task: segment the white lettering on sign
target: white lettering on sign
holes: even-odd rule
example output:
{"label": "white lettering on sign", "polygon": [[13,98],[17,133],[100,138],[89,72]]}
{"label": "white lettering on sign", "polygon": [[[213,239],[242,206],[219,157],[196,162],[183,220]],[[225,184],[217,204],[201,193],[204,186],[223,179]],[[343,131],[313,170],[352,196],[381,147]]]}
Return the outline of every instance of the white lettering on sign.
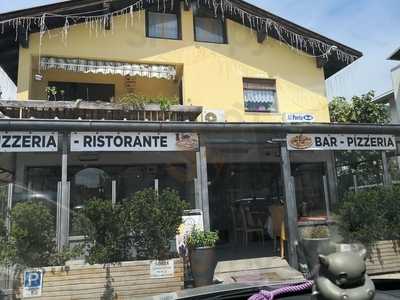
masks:
{"label": "white lettering on sign", "polygon": [[396,144],[395,137],[391,135],[372,135],[350,134],[287,134],[287,146],[289,150],[396,150]]}
{"label": "white lettering on sign", "polygon": [[150,262],[150,278],[167,278],[174,277],[174,260],[154,260]]}
{"label": "white lettering on sign", "polygon": [[310,123],[315,121],[315,117],[313,114],[307,113],[287,113],[286,115],[285,113],[286,122],[293,123]]}
{"label": "white lettering on sign", "polygon": [[170,151],[197,151],[199,145],[198,136],[197,134],[189,133],[149,133],[145,132],[141,133],[127,132],[120,133],[106,132],[79,132],[77,133],[71,133],[71,151],[76,152],[94,151],[98,152],[105,151]]}
{"label": "white lettering on sign", "polygon": [[0,132],[0,152],[56,152],[58,149],[58,133],[44,132]]}

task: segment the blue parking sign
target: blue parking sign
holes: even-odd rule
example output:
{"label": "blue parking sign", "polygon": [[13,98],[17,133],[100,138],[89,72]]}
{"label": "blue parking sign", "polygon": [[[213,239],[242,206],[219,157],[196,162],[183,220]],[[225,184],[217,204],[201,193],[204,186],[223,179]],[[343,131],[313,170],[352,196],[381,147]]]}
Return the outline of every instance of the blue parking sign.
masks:
{"label": "blue parking sign", "polygon": [[24,272],[24,278],[23,283],[24,281],[23,290],[23,297],[29,297],[40,296],[41,294],[43,278],[43,274],[41,270],[29,270]]}

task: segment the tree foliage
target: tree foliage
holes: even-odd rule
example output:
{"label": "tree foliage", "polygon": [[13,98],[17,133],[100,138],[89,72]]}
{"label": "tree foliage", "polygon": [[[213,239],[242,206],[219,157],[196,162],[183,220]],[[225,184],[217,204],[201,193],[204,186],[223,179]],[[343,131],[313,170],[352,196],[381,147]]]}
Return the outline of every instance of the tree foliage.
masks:
{"label": "tree foliage", "polygon": [[352,192],[347,194],[344,198],[338,210],[338,220],[339,230],[346,242],[359,242],[370,248],[378,241],[383,240],[396,240],[400,239],[400,214],[398,213],[400,209],[400,187],[395,186],[391,188],[385,187],[377,187],[373,189],[365,190],[356,193]]}
{"label": "tree foliage", "polygon": [[384,104],[373,102],[374,96],[374,91],[371,91],[366,94],[359,96],[355,96],[349,101],[342,97],[336,97],[329,103],[329,107],[331,122],[344,123],[376,123],[381,124],[390,122],[390,117],[388,109]]}
{"label": "tree foliage", "polygon": [[81,250],[77,248],[69,249],[64,249],[58,253],[55,240],[55,219],[50,210],[45,204],[35,201],[17,203],[10,213],[11,229],[9,233],[4,226],[4,219],[0,223],[0,261],[2,265],[10,266],[29,267],[42,267],[47,266],[62,265],[72,257],[79,255]]}
{"label": "tree foliage", "polygon": [[[348,187],[353,185],[353,176],[355,174],[359,185],[367,185],[379,183],[381,180],[383,169],[382,171],[381,157],[380,153],[376,151],[336,151],[337,172],[339,185],[339,193],[343,195],[347,191]],[[381,124],[388,123],[390,119],[388,108],[383,104],[377,103],[373,101],[375,92],[371,91],[360,96],[355,96],[349,101],[342,97],[338,97],[334,99],[329,103],[330,117],[332,122],[343,123],[368,123]]]}

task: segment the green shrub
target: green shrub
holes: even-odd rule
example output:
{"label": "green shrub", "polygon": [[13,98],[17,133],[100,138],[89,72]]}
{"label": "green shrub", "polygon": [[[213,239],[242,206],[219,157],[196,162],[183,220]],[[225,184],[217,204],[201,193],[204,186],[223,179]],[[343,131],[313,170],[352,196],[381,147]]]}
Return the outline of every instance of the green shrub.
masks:
{"label": "green shrub", "polygon": [[196,228],[193,228],[193,229],[186,239],[186,246],[190,249],[204,247],[214,247],[219,238],[217,232],[209,231],[203,231]]}
{"label": "green shrub", "polygon": [[75,256],[80,255],[81,250],[77,247],[70,249],[65,249],[58,253],[55,240],[55,219],[50,210],[45,204],[36,201],[20,202],[13,208],[10,215],[11,225],[10,233],[8,233],[4,225],[4,220],[0,221],[0,261],[2,265],[10,266],[13,265],[24,267],[41,267],[59,265],[64,265],[66,261]]}
{"label": "green shrub", "polygon": [[129,208],[132,219],[134,223],[135,247],[140,258],[155,259],[166,259],[170,257],[170,241],[175,238],[179,227],[182,222],[182,216],[184,211],[187,207],[187,203],[181,199],[177,191],[168,188],[163,190],[159,194],[153,189],[147,189],[137,192],[129,202]]}
{"label": "green shrub", "polygon": [[[187,207],[185,201],[181,200],[177,191],[166,189],[157,194],[154,189],[146,189],[135,193],[132,197],[114,205],[109,200],[95,199],[89,201],[81,213],[80,220],[81,226],[86,237],[86,245],[88,249],[88,255],[87,259],[89,263],[112,263],[130,260],[135,258],[143,259],[166,259],[170,257],[170,241],[175,238],[178,228],[182,222],[183,211]],[[133,253],[133,247],[137,253],[136,258]]]}
{"label": "green shrub", "polygon": [[86,244],[88,251],[87,261],[92,264],[97,263],[110,263],[131,260],[131,250],[133,246],[133,240],[132,233],[133,229],[132,224],[126,204],[120,203],[113,205],[110,200],[96,199],[90,199],[82,210],[79,221],[86,239]]}
{"label": "green shrub", "polygon": [[350,193],[345,196],[337,211],[339,231],[346,242],[360,242],[369,248],[374,245],[377,241],[384,240],[396,240],[400,238],[400,187],[395,187],[391,188],[385,187],[376,187],[373,189]]}
{"label": "green shrub", "polygon": [[324,225],[319,225],[321,226],[309,226],[301,228],[300,232],[302,238],[312,239],[323,238],[327,238],[331,235],[330,234],[328,226]]}

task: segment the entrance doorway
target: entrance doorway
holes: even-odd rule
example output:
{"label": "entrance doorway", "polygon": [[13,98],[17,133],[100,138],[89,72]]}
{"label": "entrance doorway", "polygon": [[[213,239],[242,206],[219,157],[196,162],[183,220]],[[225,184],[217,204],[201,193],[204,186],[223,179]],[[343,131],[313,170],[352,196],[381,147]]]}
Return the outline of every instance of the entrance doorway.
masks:
{"label": "entrance doorway", "polygon": [[220,261],[247,258],[265,257],[279,255],[280,240],[283,232],[284,218],[283,194],[280,163],[216,163],[208,165],[210,216],[211,229],[219,231],[220,239],[218,257]]}

